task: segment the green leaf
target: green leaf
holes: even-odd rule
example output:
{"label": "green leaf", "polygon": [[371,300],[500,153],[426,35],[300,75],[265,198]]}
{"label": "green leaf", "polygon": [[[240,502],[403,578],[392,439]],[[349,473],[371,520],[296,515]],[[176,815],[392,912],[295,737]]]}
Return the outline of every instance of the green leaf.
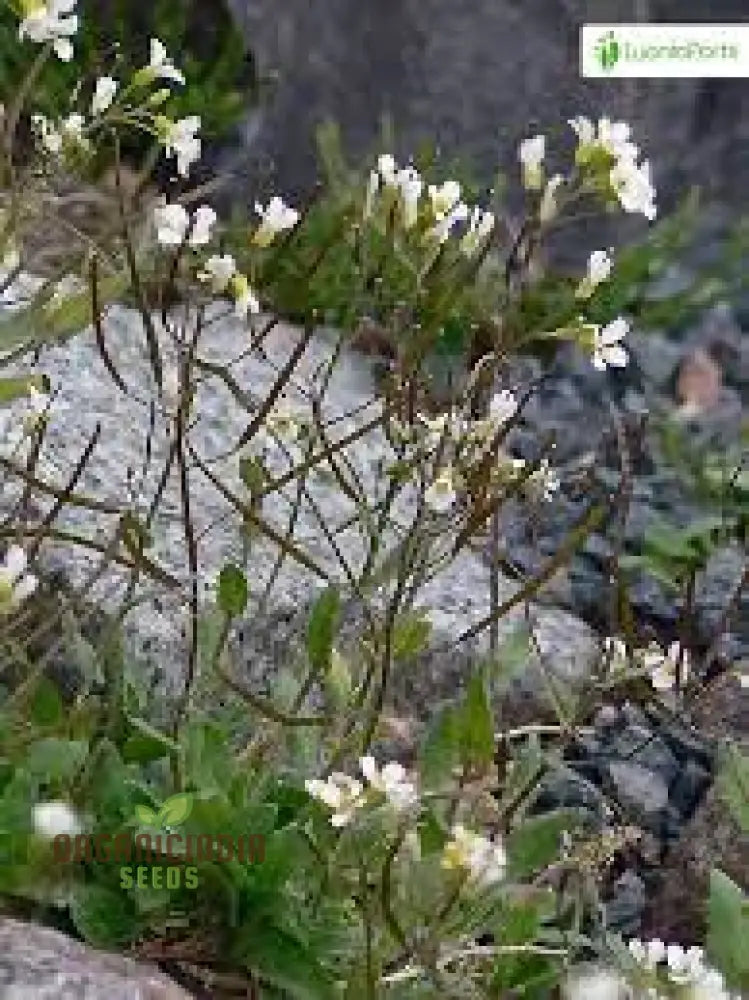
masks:
{"label": "green leaf", "polygon": [[348,702],[353,689],[353,683],[350,666],[345,658],[335,650],[331,650],[330,665],[325,677],[325,690],[333,706],[339,709],[344,707]]}
{"label": "green leaf", "polygon": [[736,747],[729,747],[726,752],[722,767],[717,778],[717,787],[720,794],[744,833],[749,834],[749,758]]}
{"label": "green leaf", "polygon": [[159,810],[158,817],[159,822],[164,826],[176,826],[182,824],[191,813],[193,804],[193,799],[191,795],[184,793],[180,793],[171,797],[164,802]]}
{"label": "green leaf", "polygon": [[513,829],[506,841],[510,875],[516,879],[524,878],[538,872],[558,858],[560,850],[562,833],[566,830],[571,831],[580,823],[580,814],[572,809],[558,809],[543,815],[526,819]]}
{"label": "green leaf", "polygon": [[457,709],[452,706],[446,706],[439,713],[429,728],[420,753],[420,774],[423,785],[430,790],[437,790],[452,782],[452,771],[460,763],[460,717]]}
{"label": "green leaf", "polygon": [[460,735],[461,760],[466,769],[483,771],[492,764],[495,750],[493,716],[489,700],[486,682],[483,673],[478,673],[471,678],[461,712]]}
{"label": "green leaf", "polygon": [[333,983],[322,967],[314,954],[304,943],[287,931],[269,923],[253,923],[237,935],[237,940],[242,942],[244,953],[242,957],[249,967],[274,986],[282,990],[295,1000],[329,1000],[334,991]]}
{"label": "green leaf", "polygon": [[70,903],[70,913],[76,928],[85,940],[96,947],[105,948],[121,948],[134,940],[139,932],[138,922],[127,894],[97,885],[83,885],[75,888]]}
{"label": "green leaf", "polygon": [[397,659],[406,659],[416,656],[426,649],[431,633],[431,624],[422,611],[404,614],[396,620],[393,631],[393,656]]}
{"label": "green leaf", "polygon": [[237,617],[245,611],[248,600],[248,585],[243,571],[234,564],[226,564],[220,571],[218,583],[218,606],[226,614],[232,617]]}
{"label": "green leaf", "polygon": [[30,748],[26,765],[29,773],[45,781],[64,781],[75,776],[82,766],[88,753],[89,745],[84,741],[72,741],[54,738],[48,738],[36,742]]}
{"label": "green leaf", "polygon": [[148,806],[139,803],[135,807],[135,816],[139,823],[145,826],[157,827],[159,821],[157,813]]}
{"label": "green leaf", "polygon": [[497,683],[497,687],[505,687],[507,683],[526,669],[530,658],[531,644],[531,634],[526,622],[521,622],[517,627],[510,631],[500,646],[493,661],[487,664],[490,680]]}
{"label": "green leaf", "polygon": [[256,496],[262,492],[266,484],[267,476],[261,459],[257,457],[242,458],[239,463],[239,471],[241,480],[247,488],[252,496]]}
{"label": "green leaf", "polygon": [[32,387],[42,391],[44,388],[43,378],[39,376],[31,376],[29,377],[6,377],[0,378],[0,406],[7,405],[15,400],[29,395],[29,392]]}
{"label": "green leaf", "polygon": [[48,677],[42,677],[36,686],[30,709],[31,723],[44,728],[56,726],[63,717],[63,704],[57,687]]}
{"label": "green leaf", "polygon": [[140,734],[127,738],[122,748],[123,760],[128,763],[138,763],[143,764],[169,757],[172,751],[165,744],[163,740]]}
{"label": "green leaf", "polygon": [[730,988],[743,991],[749,989],[749,949],[745,946],[749,940],[749,898],[724,872],[714,869],[710,874],[707,950],[711,960],[724,975]]}
{"label": "green leaf", "polygon": [[319,672],[328,671],[333,644],[339,627],[340,611],[340,597],[337,590],[330,588],[322,593],[313,607],[308,625],[307,636],[307,652],[312,667]]}
{"label": "green leaf", "polygon": [[[141,718],[130,716],[127,722],[135,732],[126,741],[125,746],[133,756],[125,758],[133,762],[146,759],[153,760],[179,753],[181,747],[174,740],[161,732]],[[137,755],[146,753],[147,750],[149,755],[145,758]],[[122,752],[125,754],[125,747]]]}

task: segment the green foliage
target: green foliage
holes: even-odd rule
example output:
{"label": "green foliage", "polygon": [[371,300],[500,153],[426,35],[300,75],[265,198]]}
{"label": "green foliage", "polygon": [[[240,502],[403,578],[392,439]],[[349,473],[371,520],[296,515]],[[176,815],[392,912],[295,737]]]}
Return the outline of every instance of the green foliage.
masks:
{"label": "green foliage", "polygon": [[729,987],[745,992],[749,987],[749,956],[745,945],[749,937],[749,896],[726,875],[721,871],[713,870],[710,877],[708,916],[709,925],[707,947],[711,959],[724,974]]}
{"label": "green foliage", "polygon": [[[76,56],[70,64],[54,59],[46,65],[39,83],[36,105],[39,111],[54,119],[68,112],[70,97],[79,79],[90,84],[95,76],[106,74],[117,76],[119,68],[146,65],[149,59],[148,43],[151,37],[159,38],[171,52],[178,52],[188,82],[184,89],[175,92],[164,107],[164,113],[178,118],[188,114],[200,114],[206,136],[220,137],[236,124],[247,109],[258,98],[258,82],[251,57],[246,54],[245,44],[223,0],[212,0],[208,8],[199,0],[158,0],[145,4],[135,0],[79,0],[80,27],[76,37]],[[18,18],[7,5],[0,3],[0,96],[5,102],[18,87],[28,65],[32,44],[19,45],[17,39]],[[136,137],[131,151],[141,154],[149,149],[146,139]]]}
{"label": "green foliage", "polygon": [[737,748],[729,745],[725,751],[722,766],[719,772],[717,786],[723,800],[729,808],[735,820],[744,834],[749,834],[749,757]]}

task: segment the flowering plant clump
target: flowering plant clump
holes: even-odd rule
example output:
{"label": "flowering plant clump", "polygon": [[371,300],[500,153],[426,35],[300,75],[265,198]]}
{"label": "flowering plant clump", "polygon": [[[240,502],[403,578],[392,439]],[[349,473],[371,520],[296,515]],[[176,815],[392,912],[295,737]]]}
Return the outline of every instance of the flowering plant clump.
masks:
{"label": "flowering plant clump", "polygon": [[[522,324],[537,242],[580,199],[655,218],[651,175],[624,122],[571,120],[578,147],[567,172],[545,177],[546,137],[525,138],[517,151],[528,216],[517,232],[469,185],[384,153],[340,203],[324,239],[310,240],[320,216],[277,195],[256,204],[237,241],[203,191],[184,191],[203,152],[201,115],[165,113],[172,94],[190,84],[176,53],[156,37],[132,73],[115,59],[77,87],[64,116],[53,118],[35,106],[34,75],[45,60],[70,58],[77,44],[78,16],[71,0],[25,1],[16,11],[18,44],[33,44],[38,61],[6,114],[0,218],[3,365],[15,368],[0,380],[3,549],[0,576],[0,810],[0,896],[62,907],[82,937],[100,946],[171,955],[202,992],[232,987],[298,999],[550,995],[561,985],[568,996],[727,996],[746,981],[746,964],[713,929],[704,951],[618,939],[607,925],[599,894],[604,868],[634,838],[591,825],[576,809],[536,810],[544,775],[557,768],[584,714],[584,697],[549,682],[557,723],[511,729],[498,694],[509,672],[544,664],[531,602],[605,513],[593,503],[538,576],[524,576],[514,594],[501,599],[502,509],[514,503],[549,517],[571,477],[549,441],[521,456],[514,433],[537,386],[523,386],[510,360],[530,343],[571,343],[599,371],[626,366],[629,320],[616,312],[603,321],[599,306],[621,259],[613,250],[594,250],[566,286],[552,323]],[[490,539],[484,612],[455,643],[487,635],[487,655],[469,664],[441,708],[425,705],[412,738],[393,739],[397,682],[415,675],[437,640],[435,619],[422,597],[443,572]],[[123,482],[103,484],[92,466],[104,437],[103,416],[72,462],[60,460],[54,446],[68,431],[59,385],[38,380],[29,358],[79,337],[87,326],[102,368],[78,375],[82,402],[106,381],[125,432],[140,413],[143,455],[123,457]],[[683,641],[647,645],[614,626],[592,688],[632,677],[673,711],[681,705],[702,666]],[[274,582],[285,573],[304,573],[304,633],[259,688],[239,651],[246,622],[266,612]],[[171,858],[180,879],[118,874],[105,854],[59,862],[56,837],[135,846],[141,837],[178,831],[224,845],[222,857]],[[388,372],[365,400],[348,391],[333,401],[331,387],[349,362],[351,330],[365,319],[383,323],[394,347]],[[430,372],[458,303],[487,321],[492,337],[441,395]],[[90,232],[61,214],[65,184],[103,150],[111,157],[115,191],[103,192],[103,232]],[[148,687],[143,664],[127,645],[130,613],[155,595],[160,631],[176,622],[179,637],[163,656],[171,685]],[[160,198],[125,179],[121,139],[146,134],[174,172]],[[330,253],[349,321],[322,335],[313,286]],[[741,889],[716,872],[710,898],[716,922],[743,912]],[[31,239],[38,224],[63,226],[68,252],[54,269]],[[136,376],[110,344],[125,301],[135,328]],[[60,550],[94,557],[78,579],[48,581],[48,558]],[[304,329],[281,328],[277,303],[290,289],[303,305]],[[34,123],[37,147],[32,164],[13,154],[21,116]],[[262,862],[224,855],[240,832],[262,839]],[[110,572],[115,611],[92,608],[96,584]],[[227,532],[218,568],[205,555],[218,524]],[[500,625],[515,609],[526,610],[523,628],[501,639]],[[228,358],[212,337],[219,326],[232,334]],[[480,313],[476,288],[491,293],[492,310]],[[344,628],[344,610],[363,608],[354,628]],[[594,954],[598,964],[583,975],[578,963]]]}

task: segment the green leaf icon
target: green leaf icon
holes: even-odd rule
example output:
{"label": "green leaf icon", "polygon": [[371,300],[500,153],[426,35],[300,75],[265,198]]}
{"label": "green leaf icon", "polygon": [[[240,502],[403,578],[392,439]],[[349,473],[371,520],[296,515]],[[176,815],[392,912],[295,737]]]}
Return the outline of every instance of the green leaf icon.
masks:
{"label": "green leaf icon", "polygon": [[172,796],[163,803],[158,814],[158,820],[162,826],[175,826],[184,822],[189,815],[192,809],[192,797],[188,794],[183,793]]}
{"label": "green leaf icon", "polygon": [[138,804],[135,808],[135,814],[138,821],[144,825],[154,826],[157,824],[158,820],[157,814],[150,808],[146,805]]}

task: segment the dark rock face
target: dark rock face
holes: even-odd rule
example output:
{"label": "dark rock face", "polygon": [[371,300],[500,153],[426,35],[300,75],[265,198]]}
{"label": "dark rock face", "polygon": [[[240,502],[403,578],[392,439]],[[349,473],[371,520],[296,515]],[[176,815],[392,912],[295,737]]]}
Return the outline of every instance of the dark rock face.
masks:
{"label": "dark rock face", "polygon": [[654,162],[656,185],[668,197],[695,181],[717,195],[742,189],[736,179],[749,168],[749,80],[648,80],[583,81],[578,72],[578,29],[585,21],[747,21],[749,14],[742,0],[717,0],[708,7],[696,0],[522,0],[475,0],[470,5],[438,0],[288,0],[281,6],[266,0],[228,0],[262,71],[277,73],[277,84],[266,106],[247,123],[247,149],[236,158],[239,195],[244,183],[265,173],[287,194],[308,187],[314,176],[312,132],[320,121],[330,117],[340,123],[348,151],[364,154],[376,147],[382,112],[392,114],[401,156],[412,154],[422,139],[434,139],[446,156],[459,154],[475,164],[488,182],[499,165],[512,168],[517,142],[529,127],[557,131],[571,116],[605,114],[630,121]]}

